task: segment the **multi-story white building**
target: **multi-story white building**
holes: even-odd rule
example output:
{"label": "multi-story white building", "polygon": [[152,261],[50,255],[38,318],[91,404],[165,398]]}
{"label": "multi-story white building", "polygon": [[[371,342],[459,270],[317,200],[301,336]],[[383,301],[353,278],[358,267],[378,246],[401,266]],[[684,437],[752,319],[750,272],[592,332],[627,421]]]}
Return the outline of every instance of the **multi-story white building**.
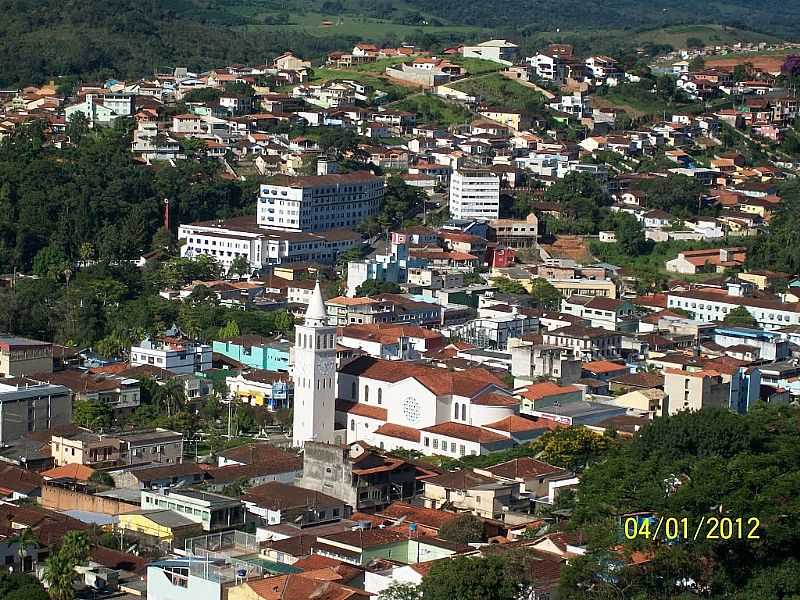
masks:
{"label": "multi-story white building", "polygon": [[328,315],[318,281],[305,314],[304,324],[295,326],[296,334],[293,377],[295,388],[293,434],[293,446],[302,447],[306,441],[333,443],[336,399],[336,326],[328,326]]}
{"label": "multi-story white building", "polygon": [[367,172],[354,172],[350,173],[285,178],[273,183],[261,185],[257,214],[258,226],[283,230],[313,232],[325,231],[334,229],[356,227],[367,218],[378,214],[384,195],[384,180]]}
{"label": "multi-story white building", "polygon": [[773,299],[738,295],[737,286],[730,286],[728,295],[697,289],[671,292],[667,294],[667,309],[678,308],[688,311],[695,320],[723,322],[728,313],[739,307],[746,309],[755,320],[760,328],[769,331],[780,329],[790,325],[800,325],[800,307],[795,303],[783,303]]}
{"label": "multi-story white building", "polygon": [[151,365],[177,373],[187,373],[191,374],[211,369],[212,363],[212,349],[210,345],[196,343],[186,340],[158,339],[145,339],[136,346],[131,346],[130,357],[130,365],[133,367],[141,365]]}
{"label": "multi-story white building", "polygon": [[461,220],[476,219],[490,220],[499,218],[499,203],[500,180],[496,174],[487,171],[462,169],[454,172],[450,184],[450,214],[452,218]]}
{"label": "multi-story white building", "polygon": [[277,230],[259,227],[251,215],[222,221],[207,221],[180,226],[178,235],[181,245],[181,255],[190,258],[203,254],[211,255],[226,271],[237,257],[243,257],[247,259],[252,269],[260,269],[269,265],[297,262],[333,263],[339,253],[361,245],[361,236],[350,230],[330,230],[319,234]]}

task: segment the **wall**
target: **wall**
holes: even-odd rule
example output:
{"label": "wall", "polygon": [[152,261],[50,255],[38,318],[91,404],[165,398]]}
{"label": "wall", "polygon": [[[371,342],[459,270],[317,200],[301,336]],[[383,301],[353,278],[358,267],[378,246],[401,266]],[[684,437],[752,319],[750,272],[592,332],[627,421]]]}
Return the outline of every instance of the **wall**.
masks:
{"label": "wall", "polygon": [[53,486],[42,485],[42,502],[44,507],[62,512],[68,510],[80,510],[90,512],[94,512],[111,515],[116,515],[129,513],[139,510],[140,506],[136,504],[131,504],[115,499],[100,497]]}
{"label": "wall", "polygon": [[352,486],[352,466],[349,460],[342,458],[347,454],[346,450],[336,446],[307,442],[304,446],[304,463],[303,478],[298,485],[333,496],[354,507],[358,504],[356,491]]}

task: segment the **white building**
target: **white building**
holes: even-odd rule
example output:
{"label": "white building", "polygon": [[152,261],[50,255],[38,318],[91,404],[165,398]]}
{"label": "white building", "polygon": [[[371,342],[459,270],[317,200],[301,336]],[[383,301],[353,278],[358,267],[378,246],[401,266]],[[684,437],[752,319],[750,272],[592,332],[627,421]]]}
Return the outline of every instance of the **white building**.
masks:
{"label": "white building", "polygon": [[518,51],[517,45],[504,39],[494,39],[480,43],[475,46],[462,46],[462,55],[466,58],[477,58],[500,63],[509,66],[513,63]]}
{"label": "white building", "polygon": [[321,233],[307,233],[259,227],[252,216],[233,218],[225,221],[217,220],[180,225],[178,237],[181,242],[181,255],[190,258],[203,254],[211,255],[226,271],[237,257],[243,257],[247,259],[252,269],[260,269],[268,265],[299,262],[333,263],[339,253],[361,245],[361,236],[350,230],[332,230]]}
{"label": "white building", "polygon": [[735,286],[729,286],[729,291],[727,295],[697,289],[680,292],[676,291],[667,293],[667,309],[678,308],[688,311],[694,320],[723,322],[728,313],[739,307],[745,308],[756,321],[759,327],[770,332],[791,325],[800,325],[800,309],[796,303],[784,303],[768,298],[760,298],[736,295]]}
{"label": "white building", "polygon": [[367,218],[379,212],[384,194],[384,180],[367,172],[351,172],[353,173],[285,178],[276,183],[261,185],[257,214],[257,221],[260,226],[283,230],[315,232],[355,227]]}
{"label": "white building", "polygon": [[369,357],[359,357],[339,370],[336,415],[338,425],[346,434],[340,443],[361,441],[386,450],[401,448],[418,451],[428,455],[442,455],[454,457],[484,454],[510,447],[517,443],[535,438],[546,430],[546,425],[519,416],[519,402],[492,373],[480,367],[458,372],[402,361],[392,361]]}
{"label": "white building", "polygon": [[180,374],[186,373],[191,374],[212,369],[212,350],[211,346],[181,339],[145,339],[139,345],[131,347],[130,356],[130,366],[151,365]]}
{"label": "white building", "polygon": [[317,282],[302,325],[297,325],[294,358],[294,383],[295,387],[293,437],[293,446],[302,447],[306,441],[334,443],[335,404],[336,400],[336,327],[327,325],[328,319],[327,312],[320,287]]}
{"label": "white building", "polygon": [[499,218],[500,200],[499,202],[500,180],[496,174],[487,171],[475,170],[458,170],[453,173],[450,185],[450,214],[452,218],[462,220],[477,219],[490,220]]}

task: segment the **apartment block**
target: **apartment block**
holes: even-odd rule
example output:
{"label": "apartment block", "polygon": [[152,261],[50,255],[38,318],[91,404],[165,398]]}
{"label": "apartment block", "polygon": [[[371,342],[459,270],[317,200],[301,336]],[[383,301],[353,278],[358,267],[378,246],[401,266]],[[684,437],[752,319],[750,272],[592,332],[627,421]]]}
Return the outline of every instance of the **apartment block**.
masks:
{"label": "apartment block", "polygon": [[499,206],[500,180],[497,175],[488,171],[463,169],[454,172],[450,184],[450,214],[452,218],[460,220],[478,219],[487,220],[499,219]]}
{"label": "apartment block", "polygon": [[261,185],[257,211],[258,226],[282,230],[316,232],[355,227],[367,218],[378,214],[384,195],[384,180],[367,172],[354,172],[343,174],[282,178],[273,183]]}

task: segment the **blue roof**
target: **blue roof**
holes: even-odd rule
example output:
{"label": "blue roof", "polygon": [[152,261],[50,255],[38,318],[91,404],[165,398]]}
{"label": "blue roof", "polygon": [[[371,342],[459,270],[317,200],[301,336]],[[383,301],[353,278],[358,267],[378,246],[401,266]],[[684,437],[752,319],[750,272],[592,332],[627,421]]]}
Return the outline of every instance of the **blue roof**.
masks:
{"label": "blue roof", "polygon": [[767,340],[772,340],[781,336],[777,333],[764,331],[760,329],[741,327],[718,327],[714,330],[720,334],[725,334],[745,338]]}

